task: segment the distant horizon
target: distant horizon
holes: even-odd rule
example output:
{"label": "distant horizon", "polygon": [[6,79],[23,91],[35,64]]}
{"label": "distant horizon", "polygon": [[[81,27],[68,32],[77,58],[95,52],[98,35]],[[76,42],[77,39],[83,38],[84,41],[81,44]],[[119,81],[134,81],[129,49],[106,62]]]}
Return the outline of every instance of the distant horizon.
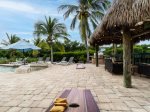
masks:
{"label": "distant horizon", "polygon": [[[2,39],[6,39],[6,33],[11,34],[16,34],[17,36],[23,38],[21,39],[33,40],[34,36],[33,37],[34,25],[35,23],[40,20],[45,20],[45,16],[49,16],[53,18],[57,18],[58,19],[60,23],[64,23],[67,27],[68,32],[71,40],[81,42],[81,40],[78,28],[78,24],[77,24],[75,29],[73,30],[70,29],[70,26],[73,16],[72,14],[68,19],[64,20],[63,16],[63,12],[58,13],[58,7],[63,4],[77,4],[76,0],[71,0],[73,1],[67,0],[43,0],[45,1],[39,0],[34,1],[28,0],[0,0],[0,22],[0,43]],[[140,44],[150,44],[150,41],[143,41],[145,42],[141,42]]]}

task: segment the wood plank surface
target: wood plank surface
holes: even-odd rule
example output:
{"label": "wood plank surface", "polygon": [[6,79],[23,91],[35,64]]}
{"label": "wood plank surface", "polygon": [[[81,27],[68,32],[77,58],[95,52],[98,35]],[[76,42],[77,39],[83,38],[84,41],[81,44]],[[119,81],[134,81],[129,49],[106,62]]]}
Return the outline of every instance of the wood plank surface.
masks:
{"label": "wood plank surface", "polygon": [[70,107],[64,112],[86,112],[86,108],[85,101],[84,91],[82,90],[76,89],[72,89],[69,95],[68,94],[67,100],[69,104],[74,103],[80,104],[79,105],[79,107],[75,108]]}
{"label": "wood plank surface", "polygon": [[[86,89],[87,90],[72,89],[70,90],[65,90],[61,95],[56,98],[60,98],[58,97],[63,98],[67,98],[67,100],[69,104],[74,103],[76,103],[80,106],[76,108],[68,107],[65,112],[100,112],[98,107],[95,101],[93,96],[92,95],[91,91]],[[53,102],[49,108],[48,108],[46,112],[50,112],[50,110],[54,105],[54,104]]]}
{"label": "wood plank surface", "polygon": [[[61,98],[67,98],[68,96],[71,91],[72,90],[66,90],[58,97]],[[45,112],[50,112],[50,109],[54,106],[54,102],[52,102],[52,104],[50,106]]]}
{"label": "wood plank surface", "polygon": [[93,96],[92,95],[91,91],[89,90],[85,90],[85,96],[87,109],[87,112],[100,112],[96,102],[95,101]]}

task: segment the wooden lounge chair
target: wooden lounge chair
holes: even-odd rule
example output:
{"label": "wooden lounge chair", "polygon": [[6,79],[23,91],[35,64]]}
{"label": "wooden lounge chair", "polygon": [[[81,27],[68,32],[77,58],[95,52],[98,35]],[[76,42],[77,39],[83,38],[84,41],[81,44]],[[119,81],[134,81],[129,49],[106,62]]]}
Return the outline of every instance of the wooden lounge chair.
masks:
{"label": "wooden lounge chair", "polygon": [[[63,91],[61,95],[58,97],[56,98],[66,98],[69,105],[67,109],[63,112],[100,112],[98,107],[91,93],[91,91],[87,89],[83,90],[75,89],[70,89],[72,90],[67,90]],[[52,102],[52,104],[50,106],[46,111],[46,112],[50,112],[50,111],[54,105],[54,102]],[[74,107],[69,107],[74,103],[75,103],[79,105],[80,106]]]}

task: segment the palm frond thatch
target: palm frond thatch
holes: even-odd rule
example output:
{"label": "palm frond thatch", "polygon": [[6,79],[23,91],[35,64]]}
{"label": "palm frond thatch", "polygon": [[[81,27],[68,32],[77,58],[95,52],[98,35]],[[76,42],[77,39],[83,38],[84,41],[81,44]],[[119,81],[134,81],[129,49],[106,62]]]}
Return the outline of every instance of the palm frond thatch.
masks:
{"label": "palm frond thatch", "polygon": [[[145,28],[145,26],[150,26],[150,4],[150,0],[114,0],[110,8],[104,17],[100,25],[97,27],[92,36],[92,38],[95,38],[95,40],[99,40],[103,40],[104,36],[106,38],[111,36],[112,38],[109,40],[108,38],[108,41],[113,41],[118,37],[118,40],[120,40],[122,36],[121,31],[123,27],[130,29],[133,41],[135,42],[139,42],[141,40],[150,39],[150,27],[149,28]],[[141,22],[142,20],[143,24],[136,26],[137,23]],[[147,33],[142,33],[144,32],[148,32]],[[142,34],[144,35],[139,35]],[[97,41],[93,41],[95,42]]]}

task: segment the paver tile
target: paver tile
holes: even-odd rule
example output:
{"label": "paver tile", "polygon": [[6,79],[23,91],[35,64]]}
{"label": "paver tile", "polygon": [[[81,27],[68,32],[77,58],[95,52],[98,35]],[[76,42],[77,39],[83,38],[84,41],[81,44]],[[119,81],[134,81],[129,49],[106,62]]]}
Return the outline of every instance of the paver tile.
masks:
{"label": "paver tile", "polygon": [[13,107],[11,108],[6,112],[18,112],[23,108],[17,107]]}
{"label": "paver tile", "polygon": [[134,101],[124,101],[127,105],[128,107],[135,108],[142,108],[139,104]]}
{"label": "paver tile", "polygon": [[38,107],[42,107],[45,108],[49,107],[52,102],[52,99],[46,99],[42,100],[39,104]]}
{"label": "paver tile", "polygon": [[42,108],[32,108],[28,111],[31,112],[43,112],[44,109]]}
{"label": "paver tile", "polygon": [[66,89],[78,88],[79,89],[90,89],[96,101],[101,112],[150,112],[150,81],[148,78],[136,76],[136,75],[132,77],[133,84],[133,88],[127,88],[123,87],[123,75],[113,75],[106,71],[105,70],[103,65],[98,66],[100,67],[95,67],[95,65],[89,64],[85,64],[86,69],[82,70],[76,70],[76,63],[68,66],[53,65],[46,69],[25,74],[5,73],[0,73],[0,112],[6,111],[17,112],[44,112],[58,94],[60,92]]}
{"label": "paver tile", "polygon": [[149,112],[143,109],[140,109],[132,108],[132,112]]}
{"label": "paver tile", "polygon": [[20,105],[19,103],[19,107],[30,107],[30,105],[34,102],[31,100],[25,100],[27,101],[23,101]]}
{"label": "paver tile", "polygon": [[0,112],[5,112],[11,108],[9,107],[0,107]]}
{"label": "paver tile", "polygon": [[30,112],[28,111],[32,108],[23,108],[18,112]]}
{"label": "paver tile", "polygon": [[148,111],[149,112],[150,112],[150,106],[144,106],[144,109]]}

